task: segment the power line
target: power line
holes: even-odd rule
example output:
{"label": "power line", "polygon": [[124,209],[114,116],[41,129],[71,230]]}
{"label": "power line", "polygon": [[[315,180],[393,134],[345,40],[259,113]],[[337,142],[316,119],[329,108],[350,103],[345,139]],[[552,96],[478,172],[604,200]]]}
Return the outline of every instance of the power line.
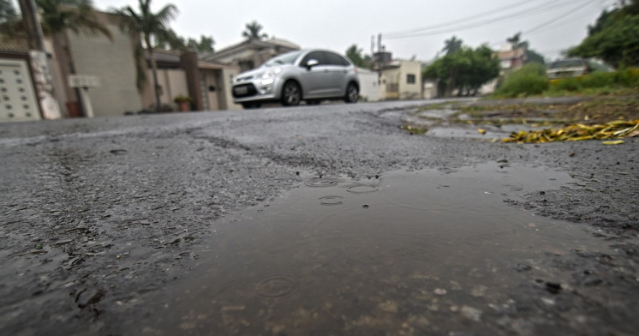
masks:
{"label": "power line", "polygon": [[539,0],[526,0],[506,7],[499,8],[495,10],[484,12],[453,21],[448,22],[429,26],[403,31],[385,33],[384,36],[402,35],[407,34],[414,33],[426,30],[432,30],[430,29],[440,28],[452,25],[465,22],[479,18],[486,15],[490,15],[501,12],[513,9],[522,5],[526,5]]}
{"label": "power line", "polygon": [[573,8],[569,11],[565,12],[560,15],[533,28],[523,33],[524,34],[530,34],[552,24],[557,21],[578,11],[599,0],[591,0],[591,1]]}
{"label": "power line", "polygon": [[[538,29],[532,28],[521,33],[523,35],[534,35],[547,29],[544,28],[550,27],[556,28],[572,22],[576,21],[576,19],[581,19],[581,17],[576,18],[568,21],[564,21],[557,25],[551,25],[560,19],[565,17],[584,8],[593,2],[604,2],[608,0],[594,0],[590,3],[587,3],[582,7],[575,8],[570,11],[568,15],[559,16],[553,19],[551,23],[546,22],[547,26],[545,27],[541,25],[536,27]],[[502,41],[491,43],[490,42],[489,46],[495,46],[500,45],[504,43],[503,39]]]}
{"label": "power line", "polygon": [[[529,9],[522,11],[475,23],[463,26],[450,29],[430,32],[411,34],[413,35],[395,36],[391,36],[386,39],[395,39],[410,38],[415,37],[437,35],[447,33],[474,28],[481,26],[487,25],[516,18],[520,16],[529,15],[535,13],[539,13],[546,12],[555,8],[564,7],[570,3],[551,1],[540,6],[534,9]],[[544,8],[550,5],[550,7]]]}

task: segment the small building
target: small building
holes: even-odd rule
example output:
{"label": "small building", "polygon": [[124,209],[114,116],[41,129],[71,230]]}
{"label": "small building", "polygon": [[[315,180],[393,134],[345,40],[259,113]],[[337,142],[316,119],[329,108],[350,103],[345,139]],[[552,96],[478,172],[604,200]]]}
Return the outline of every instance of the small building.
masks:
{"label": "small building", "polygon": [[212,62],[237,67],[242,72],[257,68],[273,57],[288,52],[296,50],[300,50],[300,46],[288,41],[281,39],[272,38],[267,40],[252,39],[248,39],[236,44],[212,53],[204,54],[200,56],[201,61]]}
{"label": "small building", "polygon": [[500,66],[503,71],[515,70],[520,68],[524,65],[526,58],[526,50],[523,48],[514,49],[511,44],[507,44],[502,47],[502,49],[494,54],[500,61]]}
{"label": "small building", "polygon": [[[422,65],[420,61],[398,60],[391,60],[380,62],[376,65],[376,70],[380,72],[379,83],[379,96],[380,100],[401,100],[422,99]],[[390,57],[385,57],[386,60],[390,59]]]}

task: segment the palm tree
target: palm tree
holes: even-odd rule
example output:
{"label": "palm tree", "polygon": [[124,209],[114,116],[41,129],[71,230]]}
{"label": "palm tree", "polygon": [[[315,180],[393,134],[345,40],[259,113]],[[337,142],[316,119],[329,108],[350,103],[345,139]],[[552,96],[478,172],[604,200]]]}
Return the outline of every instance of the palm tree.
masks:
{"label": "palm tree", "polygon": [[97,19],[92,0],[36,0],[37,5],[41,11],[41,24],[44,33],[48,35],[55,35],[69,30],[77,34],[96,35],[103,35],[111,40],[113,39],[112,35],[109,29]]}
{"label": "palm tree", "polygon": [[150,60],[152,69],[156,102],[156,110],[161,109],[160,92],[157,76],[157,65],[154,56],[154,45],[151,41],[156,39],[160,35],[165,35],[170,29],[168,25],[170,21],[174,19],[178,13],[177,7],[172,4],[168,4],[154,14],[151,9],[151,0],[138,0],[138,13],[132,7],[128,6],[112,11],[121,18],[120,23],[120,28],[133,34],[139,34],[142,40],[137,45],[135,49],[135,54],[137,73],[137,86],[140,91],[145,87],[146,81],[144,57],[141,42],[143,41],[147,51],[148,56]]}
{"label": "palm tree", "polygon": [[445,47],[442,50],[446,52],[446,55],[450,55],[455,53],[456,52],[461,49],[463,42],[463,41],[459,39],[455,36],[454,35],[451,39],[445,40],[444,45],[445,43]]}
{"label": "palm tree", "polygon": [[245,26],[246,29],[242,34],[243,37],[249,39],[255,39],[260,40],[268,38],[268,35],[264,33],[261,33],[263,26],[256,21],[252,21],[254,22],[248,23]]}

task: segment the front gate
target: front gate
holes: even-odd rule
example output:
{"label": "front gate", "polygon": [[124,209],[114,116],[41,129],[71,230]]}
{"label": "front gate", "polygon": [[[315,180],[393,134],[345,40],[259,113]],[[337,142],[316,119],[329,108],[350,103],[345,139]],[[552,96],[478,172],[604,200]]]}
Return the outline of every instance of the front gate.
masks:
{"label": "front gate", "polygon": [[0,122],[17,121],[40,120],[41,118],[39,111],[38,102],[34,90],[32,81],[27,62],[26,60],[6,59],[0,59]]}

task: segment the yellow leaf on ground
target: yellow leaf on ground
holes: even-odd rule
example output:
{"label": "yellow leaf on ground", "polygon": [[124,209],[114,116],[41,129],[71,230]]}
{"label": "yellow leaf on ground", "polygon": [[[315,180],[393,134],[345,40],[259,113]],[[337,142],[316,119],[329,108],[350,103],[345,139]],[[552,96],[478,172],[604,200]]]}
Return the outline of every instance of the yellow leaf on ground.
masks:
{"label": "yellow leaf on ground", "polygon": [[622,140],[618,140],[614,141],[604,141],[603,144],[606,145],[615,145],[622,144],[625,142]]}
{"label": "yellow leaf on ground", "polygon": [[482,129],[483,128],[479,128],[477,129],[478,133],[482,134],[486,134],[486,130]]}

